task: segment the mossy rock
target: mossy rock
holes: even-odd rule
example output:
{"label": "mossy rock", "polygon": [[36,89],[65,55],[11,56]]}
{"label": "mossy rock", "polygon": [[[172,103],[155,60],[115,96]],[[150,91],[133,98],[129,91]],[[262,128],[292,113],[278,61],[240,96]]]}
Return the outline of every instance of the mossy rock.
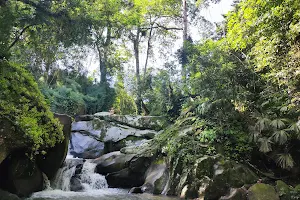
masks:
{"label": "mossy rock", "polygon": [[291,190],[294,189],[289,186],[284,182],[280,180],[278,180],[277,182],[276,180],[276,185],[275,187],[277,192],[280,197],[281,200],[290,200],[291,198]]}
{"label": "mossy rock", "polygon": [[31,160],[25,155],[24,151],[20,151],[14,152],[1,163],[0,168],[0,187],[8,191],[21,197],[25,197],[28,196],[34,192],[41,191],[43,188],[43,176],[41,171],[36,164],[35,161]]}
{"label": "mossy rock", "polygon": [[[50,109],[32,76],[23,67],[12,65],[6,61],[0,60],[0,121],[6,120],[12,124],[10,128],[14,128],[13,136],[8,136],[16,138],[12,142],[12,144],[7,145],[5,140],[6,147],[11,149],[11,147],[18,143],[20,138],[31,155],[38,153],[42,153],[47,148],[54,147],[57,142],[61,142],[64,138],[62,128],[58,120],[55,119]],[[8,130],[4,130],[4,132],[0,132],[1,138],[6,138]]]}
{"label": "mossy rock", "polygon": [[280,200],[279,196],[276,192],[273,186],[266,184],[261,183],[257,183],[250,187],[248,191],[248,200]]}

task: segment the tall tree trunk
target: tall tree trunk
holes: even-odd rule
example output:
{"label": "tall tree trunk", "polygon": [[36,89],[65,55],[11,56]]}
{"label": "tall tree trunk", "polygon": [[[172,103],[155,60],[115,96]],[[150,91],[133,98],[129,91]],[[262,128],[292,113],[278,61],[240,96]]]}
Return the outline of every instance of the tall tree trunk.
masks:
{"label": "tall tree trunk", "polygon": [[182,76],[184,84],[186,82],[186,78],[187,74],[186,67],[185,65],[187,64],[186,45],[188,34],[188,27],[187,6],[187,0],[182,0],[183,14],[182,12],[183,22],[183,38],[182,55]]}
{"label": "tall tree trunk", "polygon": [[134,46],[134,50],[136,65],[136,69],[137,87],[137,102],[136,100],[138,114],[141,114],[142,112],[142,99],[141,85],[140,70],[139,53],[139,48],[140,32],[140,28],[138,28],[137,31],[136,35],[133,41]]}

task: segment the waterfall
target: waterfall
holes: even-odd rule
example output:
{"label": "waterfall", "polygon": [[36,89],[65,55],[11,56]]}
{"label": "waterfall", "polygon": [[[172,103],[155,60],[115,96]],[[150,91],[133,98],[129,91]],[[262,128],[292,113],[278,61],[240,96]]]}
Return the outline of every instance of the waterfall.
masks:
{"label": "waterfall", "polygon": [[[95,173],[96,164],[91,162],[90,160],[86,160],[85,163],[83,159],[75,159],[69,158],[71,159],[66,159],[65,163],[63,167],[59,169],[55,177],[51,183],[51,188],[66,191],[70,191],[72,182],[71,179],[75,177],[78,181],[79,186],[82,186],[85,191],[91,190],[95,190],[104,188],[108,188],[108,185],[106,181],[105,177],[99,174]],[[80,166],[81,164],[82,166],[82,170],[77,171],[76,167]]]}
{"label": "waterfall", "polygon": [[104,176],[99,174],[95,173],[96,163],[93,163],[88,160],[84,163],[82,170],[81,178],[81,182],[86,190],[93,189],[97,189],[108,188],[108,185],[106,180]]}

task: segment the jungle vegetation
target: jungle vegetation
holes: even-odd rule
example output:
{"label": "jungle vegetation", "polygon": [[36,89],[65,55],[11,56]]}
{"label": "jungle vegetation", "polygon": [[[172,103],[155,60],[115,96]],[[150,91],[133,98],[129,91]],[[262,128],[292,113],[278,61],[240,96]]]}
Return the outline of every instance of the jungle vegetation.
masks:
{"label": "jungle vegetation", "polygon": [[[299,149],[300,135],[300,0],[235,0],[232,11],[226,14],[224,22],[214,24],[201,17],[201,9],[211,3],[219,3],[215,0],[190,1],[164,0],[62,0],[57,1],[15,0],[1,0],[0,5],[0,62],[27,73],[32,79],[34,87],[38,86],[52,111],[71,115],[96,113],[113,109],[116,114],[164,115],[173,123],[190,123],[195,130],[190,136],[193,140],[193,144],[223,144],[225,153],[228,157],[249,162],[254,154],[259,155],[264,164],[271,168],[281,168],[288,171],[300,166]],[[161,49],[174,49],[174,40],[183,34],[182,46],[177,50],[173,60],[156,60],[164,64],[162,69],[157,70],[155,65],[162,64],[148,61]],[[10,99],[2,98],[8,94],[9,86],[1,86],[0,111],[6,115],[26,115],[15,111],[15,107],[7,106],[3,108]],[[84,66],[84,59],[92,52],[97,55],[99,73],[91,74]],[[187,31],[190,24],[199,24],[198,30],[204,26],[206,31],[199,41],[193,41],[193,35]],[[172,148],[178,148],[179,140]],[[3,85],[11,83],[0,80]],[[30,122],[34,127],[38,124]],[[1,66],[0,72],[4,73]]]}

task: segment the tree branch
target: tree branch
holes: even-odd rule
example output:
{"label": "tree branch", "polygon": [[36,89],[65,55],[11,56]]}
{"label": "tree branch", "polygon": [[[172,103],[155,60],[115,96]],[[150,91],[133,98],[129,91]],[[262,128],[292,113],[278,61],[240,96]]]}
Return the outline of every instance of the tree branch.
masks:
{"label": "tree branch", "polygon": [[15,39],[12,43],[8,48],[9,51],[20,39],[20,38],[23,34],[29,27],[34,26],[32,25],[27,25],[27,26],[22,29],[22,30]]}

